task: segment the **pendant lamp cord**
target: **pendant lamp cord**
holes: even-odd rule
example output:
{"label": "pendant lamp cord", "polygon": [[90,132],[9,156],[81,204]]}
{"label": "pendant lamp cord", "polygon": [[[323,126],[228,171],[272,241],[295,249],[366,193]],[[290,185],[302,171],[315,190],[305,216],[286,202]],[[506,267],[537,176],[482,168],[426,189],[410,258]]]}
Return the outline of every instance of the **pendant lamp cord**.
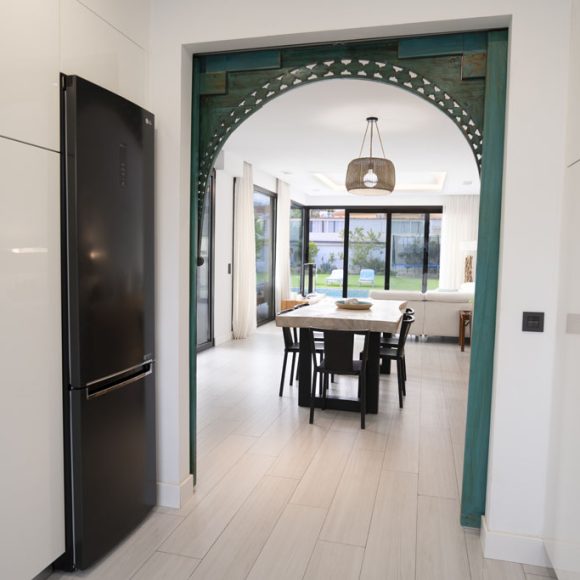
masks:
{"label": "pendant lamp cord", "polygon": [[378,121],[374,120],[368,120],[366,129],[363,138],[361,146],[359,153],[359,158],[362,157],[364,146],[369,129],[370,124],[370,157],[372,160],[373,142],[373,129],[376,124],[376,133],[377,133],[382,152],[384,158],[386,158],[382,140],[378,126]]}
{"label": "pendant lamp cord", "polygon": [[383,155],[384,158],[386,158],[383,145],[382,140],[378,126],[378,121],[375,121],[377,132],[378,137]]}
{"label": "pendant lamp cord", "polygon": [[362,155],[366,138],[367,135],[370,122],[371,121],[367,121],[367,126],[364,134],[363,139],[358,157],[362,157]]}

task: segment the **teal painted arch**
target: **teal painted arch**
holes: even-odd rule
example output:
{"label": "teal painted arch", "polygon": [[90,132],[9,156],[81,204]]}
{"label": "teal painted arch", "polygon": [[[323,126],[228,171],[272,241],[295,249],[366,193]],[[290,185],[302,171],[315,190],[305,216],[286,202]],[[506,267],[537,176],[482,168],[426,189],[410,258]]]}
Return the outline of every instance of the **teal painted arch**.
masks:
{"label": "teal painted arch", "polygon": [[209,176],[217,157],[228,138],[243,121],[275,98],[289,91],[310,83],[333,79],[356,79],[379,82],[393,85],[417,95],[438,108],[451,119],[464,136],[475,158],[480,172],[482,164],[483,128],[479,126],[470,113],[469,108],[434,82],[409,68],[383,61],[371,60],[359,58],[339,58],[314,62],[275,76],[244,96],[234,108],[218,120],[209,140],[199,159],[199,173],[197,193],[199,202],[198,219],[202,216],[205,194]]}

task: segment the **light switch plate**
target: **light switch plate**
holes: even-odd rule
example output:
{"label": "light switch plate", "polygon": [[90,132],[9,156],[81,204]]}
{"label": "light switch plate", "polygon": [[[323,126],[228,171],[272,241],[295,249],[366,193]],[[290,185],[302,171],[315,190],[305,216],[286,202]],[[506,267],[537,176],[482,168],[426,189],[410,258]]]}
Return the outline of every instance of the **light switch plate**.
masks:
{"label": "light switch plate", "polygon": [[544,312],[523,312],[522,331],[527,332],[544,332]]}
{"label": "light switch plate", "polygon": [[566,323],[566,334],[580,334],[580,314],[574,313],[568,313]]}

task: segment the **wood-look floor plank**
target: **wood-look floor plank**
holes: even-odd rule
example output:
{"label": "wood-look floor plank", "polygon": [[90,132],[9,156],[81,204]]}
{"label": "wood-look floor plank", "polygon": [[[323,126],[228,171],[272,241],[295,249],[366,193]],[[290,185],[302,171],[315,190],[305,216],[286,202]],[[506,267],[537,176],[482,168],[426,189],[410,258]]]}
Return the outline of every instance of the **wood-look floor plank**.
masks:
{"label": "wood-look floor plank", "polygon": [[193,576],[191,580],[212,580],[224,578],[231,580],[243,580],[248,574],[278,520],[297,484],[296,480],[265,476],[256,487],[248,499],[240,509],[207,554]]}
{"label": "wood-look floor plank", "polygon": [[188,580],[200,561],[196,559],[189,558],[172,554],[167,554],[160,552],[155,552],[151,557],[138,571],[130,580]]}
{"label": "wood-look floor plank", "polygon": [[364,553],[364,549],[362,547],[318,541],[305,574],[304,580],[358,580]]}
{"label": "wood-look floor plank", "polygon": [[416,576],[417,580],[464,580],[470,578],[470,571],[464,534],[462,529],[459,525],[459,505],[457,500],[431,497],[419,496],[418,503],[417,534]]}
{"label": "wood-look floor plank", "polygon": [[253,455],[249,454],[244,456],[228,474],[189,514],[182,523],[161,546],[160,551],[202,559],[272,464],[273,458],[261,455]]}
{"label": "wood-look floor plank", "polygon": [[328,508],[332,501],[346,464],[353,447],[357,434],[349,431],[330,431],[325,439],[301,480],[292,498],[291,503],[315,507]]}
{"label": "wood-look floor plank", "polygon": [[304,474],[327,434],[327,430],[318,425],[304,425],[298,429],[284,448],[270,469],[269,474],[274,476],[295,478],[300,479]]}
{"label": "wood-look floor plank", "polygon": [[196,488],[195,492],[198,497],[203,496],[210,492],[216,485],[220,481],[257,441],[256,438],[234,434],[227,436],[210,454],[198,459],[198,474]]}
{"label": "wood-look floor plank", "polygon": [[59,573],[51,575],[50,580],[55,580],[80,578],[92,580],[118,580],[122,578],[131,578],[151,556],[158,547],[183,520],[181,517],[154,512],[123,542],[109,555],[88,570],[73,574]]}
{"label": "wood-look floor plank", "polygon": [[256,453],[278,457],[282,451],[294,435],[300,426],[297,408],[294,406],[290,409],[288,409],[279,416],[260,437],[256,443],[252,448],[252,453]]}
{"label": "wood-look floor plank", "polygon": [[395,409],[389,416],[389,428],[383,468],[387,470],[415,473],[419,473],[419,443],[420,435],[419,414],[415,412],[410,413],[405,410],[401,411]]}
{"label": "wood-look floor plank", "polygon": [[325,509],[289,504],[284,511],[248,576],[248,580],[297,580],[302,579],[317,541],[320,530],[327,512]]}
{"label": "wood-look floor plank", "polygon": [[364,547],[366,543],[382,467],[383,452],[377,451],[356,450],[350,457],[331,505],[320,538],[327,541]]}
{"label": "wood-look floor plank", "polygon": [[526,580],[523,568],[521,564],[497,560],[485,559],[484,558],[483,575],[484,580]]}
{"label": "wood-look floor plank", "polygon": [[382,471],[366,547],[360,580],[381,580],[393,578],[399,580],[415,580],[417,502],[417,475],[403,472]]}
{"label": "wood-look floor plank", "polygon": [[524,573],[528,575],[534,575],[542,577],[553,578],[557,578],[555,571],[551,568],[544,567],[525,564],[523,566]]}

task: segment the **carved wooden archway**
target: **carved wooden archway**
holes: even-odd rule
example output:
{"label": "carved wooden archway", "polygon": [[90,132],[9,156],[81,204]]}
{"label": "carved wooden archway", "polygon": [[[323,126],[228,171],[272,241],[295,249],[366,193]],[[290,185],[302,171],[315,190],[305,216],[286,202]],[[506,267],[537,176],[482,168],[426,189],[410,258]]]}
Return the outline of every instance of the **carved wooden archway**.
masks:
{"label": "carved wooden archway", "polygon": [[196,343],[196,257],[208,177],[218,155],[231,133],[248,117],[276,97],[307,83],[340,78],[357,78],[396,85],[432,103],[455,123],[466,139],[474,155],[481,174],[480,220],[476,282],[476,301],[473,326],[461,514],[462,525],[478,527],[485,507],[495,336],[503,166],[508,39],[506,30],[484,32],[287,47],[266,50],[200,55],[193,56],[190,269],[190,398],[191,470],[195,471]]}

